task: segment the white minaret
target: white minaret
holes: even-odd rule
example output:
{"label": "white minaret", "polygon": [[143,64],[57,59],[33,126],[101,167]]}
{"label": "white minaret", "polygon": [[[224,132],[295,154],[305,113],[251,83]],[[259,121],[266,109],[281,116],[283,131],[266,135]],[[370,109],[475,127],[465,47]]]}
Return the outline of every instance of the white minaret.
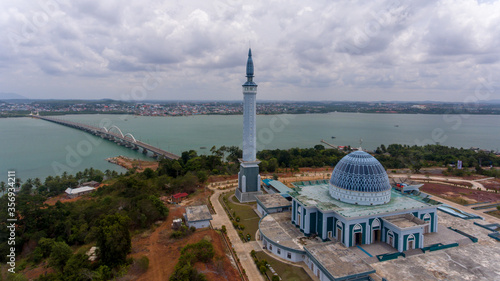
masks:
{"label": "white minaret", "polygon": [[261,162],[256,159],[256,104],[257,84],[253,82],[254,72],[254,67],[252,58],[251,49],[249,49],[248,58],[246,68],[246,73],[247,81],[242,85],[244,98],[243,111],[243,157],[240,161],[240,171],[238,175],[238,187],[235,193],[240,202],[245,202],[256,201],[255,196],[261,194],[260,185],[261,179],[259,173],[259,168],[258,164]]}
{"label": "white minaret", "polygon": [[244,101],[244,111],[243,116],[244,120],[243,125],[243,161],[250,162],[256,161],[256,104],[257,84],[253,80],[254,69],[251,51],[251,49],[249,49],[247,64],[246,69],[246,75],[247,79],[246,83],[242,85],[243,89]]}

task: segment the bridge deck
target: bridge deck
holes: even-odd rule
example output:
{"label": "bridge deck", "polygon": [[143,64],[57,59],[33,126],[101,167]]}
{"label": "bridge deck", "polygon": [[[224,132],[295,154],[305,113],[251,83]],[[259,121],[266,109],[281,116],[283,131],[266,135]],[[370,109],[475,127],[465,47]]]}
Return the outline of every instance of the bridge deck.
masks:
{"label": "bridge deck", "polygon": [[176,160],[180,158],[179,156],[151,145],[138,140],[132,139],[110,131],[105,131],[101,128],[96,127],[84,124],[55,118],[32,115],[32,117],[47,121],[74,128],[84,131],[103,138],[109,138],[118,140],[124,143],[128,144],[133,147],[139,147],[148,151],[150,151],[155,155],[159,155],[172,160]]}

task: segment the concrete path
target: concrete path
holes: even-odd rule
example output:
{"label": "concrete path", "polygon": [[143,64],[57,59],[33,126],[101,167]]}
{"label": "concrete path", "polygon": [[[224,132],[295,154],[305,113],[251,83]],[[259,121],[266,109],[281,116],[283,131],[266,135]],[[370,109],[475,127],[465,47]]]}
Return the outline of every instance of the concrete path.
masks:
{"label": "concrete path", "polygon": [[479,181],[483,181],[488,180],[495,179],[495,177],[490,177],[481,179],[472,180],[478,182]]}
{"label": "concrete path", "polygon": [[[409,177],[409,179],[430,180],[446,181],[451,182],[466,182],[471,183],[474,189],[480,188],[479,189],[484,191],[488,191],[482,184],[478,182],[480,180],[471,180],[461,179],[446,177],[442,177],[430,176],[428,177],[424,175],[396,175],[392,174],[388,176],[394,178],[404,178]],[[482,180],[487,180],[485,179],[479,179]]]}
{"label": "concrete path", "polygon": [[223,208],[218,199],[220,195],[224,192],[231,191],[229,189],[225,190],[214,190],[214,194],[209,198],[215,210],[216,214],[212,215],[213,218],[211,222],[213,227],[220,229],[224,224],[226,227],[228,236],[245,271],[250,281],[256,280],[264,281],[263,277],[258,270],[250,254],[251,250],[253,250],[256,242],[243,243],[238,235],[226,213]]}
{"label": "concrete path", "polygon": [[475,207],[473,206],[464,206],[456,203],[437,196],[432,196],[431,198],[436,201],[447,204],[448,205],[457,209],[463,210],[464,211],[484,218],[484,221],[478,221],[478,223],[485,224],[496,223],[500,223],[500,218],[497,218],[490,215],[486,214],[480,210],[475,210],[470,207]]}

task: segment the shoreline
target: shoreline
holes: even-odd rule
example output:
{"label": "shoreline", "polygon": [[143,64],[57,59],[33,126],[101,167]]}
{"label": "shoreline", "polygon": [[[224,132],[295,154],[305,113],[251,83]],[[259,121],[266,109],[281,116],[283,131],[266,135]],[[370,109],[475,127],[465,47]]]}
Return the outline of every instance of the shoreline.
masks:
{"label": "shoreline", "polygon": [[157,169],[159,164],[158,161],[152,161],[135,159],[120,155],[121,156],[112,157],[105,159],[110,163],[115,164],[120,166],[128,170],[135,168],[137,172],[142,172],[147,168],[152,168],[150,169],[155,170]]}

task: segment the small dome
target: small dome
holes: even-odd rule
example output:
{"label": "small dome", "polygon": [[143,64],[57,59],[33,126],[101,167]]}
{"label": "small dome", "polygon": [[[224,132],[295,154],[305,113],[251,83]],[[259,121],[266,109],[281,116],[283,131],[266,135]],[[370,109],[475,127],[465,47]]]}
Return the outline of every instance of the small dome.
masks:
{"label": "small dome", "polygon": [[368,205],[376,205],[386,203],[390,200],[390,192],[391,188],[387,174],[384,168],[379,161],[369,154],[363,151],[355,151],[342,158],[338,163],[334,169],[330,181],[330,192],[331,196],[342,201],[355,204]]}

